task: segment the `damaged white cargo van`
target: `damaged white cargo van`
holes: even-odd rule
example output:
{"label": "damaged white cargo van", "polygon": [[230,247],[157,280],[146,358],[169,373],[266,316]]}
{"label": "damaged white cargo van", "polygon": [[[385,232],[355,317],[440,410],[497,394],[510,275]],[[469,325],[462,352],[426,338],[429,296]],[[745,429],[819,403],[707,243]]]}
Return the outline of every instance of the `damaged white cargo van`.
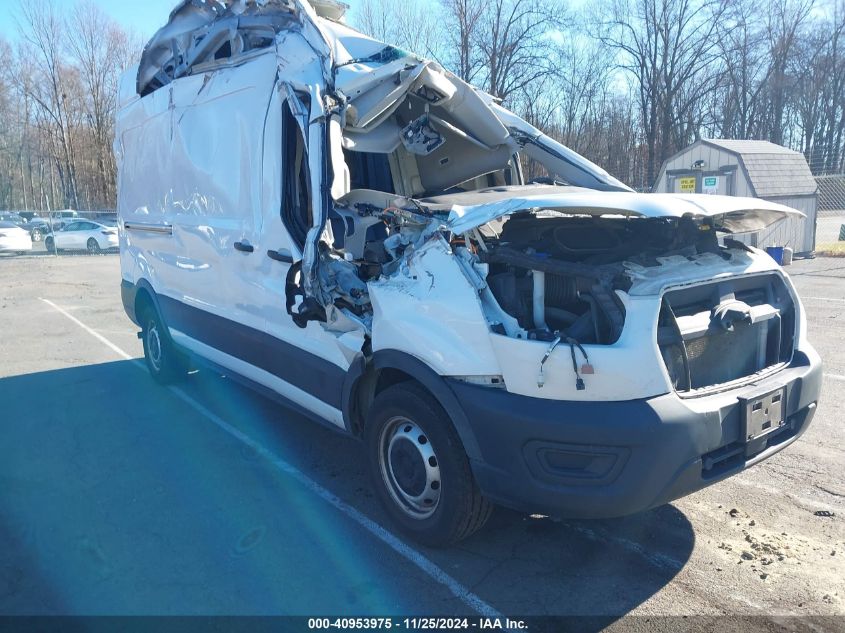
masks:
{"label": "damaged white cargo van", "polygon": [[[146,47],[139,66],[122,83],[117,128],[122,296],[128,316],[140,326],[148,370],[160,381],[176,380],[198,359],[363,441],[376,492],[395,521],[423,543],[442,544],[465,537],[483,525],[494,503],[558,517],[616,517],[667,503],[765,459],[794,441],[812,420],[820,389],[820,358],[807,341],[805,314],[791,282],[770,257],[724,235],[760,229],[798,211],[761,200],[715,196],[638,194],[436,64],[355,32],[342,23],[343,6],[327,0],[185,0]],[[528,161],[545,176],[527,183],[519,165]]]}

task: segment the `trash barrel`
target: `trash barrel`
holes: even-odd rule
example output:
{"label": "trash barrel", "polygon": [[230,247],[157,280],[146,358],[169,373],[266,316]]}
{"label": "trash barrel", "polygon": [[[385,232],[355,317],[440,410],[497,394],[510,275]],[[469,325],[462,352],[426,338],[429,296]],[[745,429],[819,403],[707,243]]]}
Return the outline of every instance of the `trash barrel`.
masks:
{"label": "trash barrel", "polygon": [[787,266],[791,264],[793,260],[794,250],[790,247],[784,247],[783,258],[783,266]]}
{"label": "trash barrel", "polygon": [[784,247],[778,246],[774,246],[770,247],[766,247],[766,251],[779,265],[783,265],[783,261]]}

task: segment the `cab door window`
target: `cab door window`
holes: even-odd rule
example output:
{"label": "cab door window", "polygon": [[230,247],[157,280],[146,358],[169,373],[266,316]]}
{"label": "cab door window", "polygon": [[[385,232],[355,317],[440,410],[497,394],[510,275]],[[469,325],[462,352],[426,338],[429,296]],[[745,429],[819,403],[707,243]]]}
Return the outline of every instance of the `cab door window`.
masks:
{"label": "cab door window", "polygon": [[313,217],[310,175],[306,142],[301,129],[291,111],[288,103],[283,106],[282,138],[283,150],[283,191],[281,212],[283,221],[293,241],[300,249],[304,247],[306,236],[313,223]]}

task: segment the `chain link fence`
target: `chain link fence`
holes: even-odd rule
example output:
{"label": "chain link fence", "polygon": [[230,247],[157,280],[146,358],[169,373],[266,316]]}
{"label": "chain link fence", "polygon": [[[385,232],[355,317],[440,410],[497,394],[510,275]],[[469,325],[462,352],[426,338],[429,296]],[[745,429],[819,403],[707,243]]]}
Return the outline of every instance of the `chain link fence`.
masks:
{"label": "chain link fence", "polygon": [[845,255],[845,175],[841,174],[815,176],[818,187],[817,198],[818,209],[816,227],[816,250],[818,254],[837,255]]}
{"label": "chain link fence", "polygon": [[815,179],[818,186],[818,213],[819,217],[826,217],[841,216],[845,215],[845,174],[817,176]]}

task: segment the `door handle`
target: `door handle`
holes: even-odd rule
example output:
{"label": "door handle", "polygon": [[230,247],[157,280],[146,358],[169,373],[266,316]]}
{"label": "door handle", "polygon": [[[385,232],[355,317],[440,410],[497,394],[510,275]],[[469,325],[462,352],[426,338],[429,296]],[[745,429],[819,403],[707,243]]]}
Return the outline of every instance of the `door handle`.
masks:
{"label": "door handle", "polygon": [[125,222],[124,227],[126,230],[139,231],[172,235],[173,229],[172,225],[160,224],[153,224],[133,222]]}
{"label": "door handle", "polygon": [[267,256],[276,261],[292,264],[293,262],[293,257],[288,251],[279,249],[281,250],[267,250]]}
{"label": "door handle", "polygon": [[235,249],[242,252],[251,253],[254,251],[254,247],[250,244],[248,242],[236,241],[233,245]]}

